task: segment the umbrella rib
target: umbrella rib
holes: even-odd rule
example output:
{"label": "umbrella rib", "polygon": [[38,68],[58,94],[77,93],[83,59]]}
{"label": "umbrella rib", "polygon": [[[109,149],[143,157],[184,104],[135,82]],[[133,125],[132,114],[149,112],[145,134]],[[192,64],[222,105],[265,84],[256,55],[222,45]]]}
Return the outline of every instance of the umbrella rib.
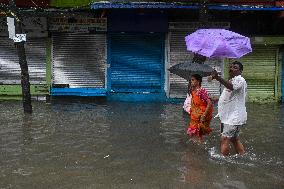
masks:
{"label": "umbrella rib", "polygon": [[215,42],[214,47],[214,49],[210,55],[211,58],[212,56],[216,50],[220,45],[221,44],[220,41],[217,45]]}

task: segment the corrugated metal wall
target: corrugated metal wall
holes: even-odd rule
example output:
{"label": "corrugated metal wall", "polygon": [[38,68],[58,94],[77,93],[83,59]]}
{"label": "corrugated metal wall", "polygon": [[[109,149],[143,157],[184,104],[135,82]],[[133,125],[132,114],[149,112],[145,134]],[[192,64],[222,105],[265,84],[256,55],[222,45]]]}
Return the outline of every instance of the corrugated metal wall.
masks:
{"label": "corrugated metal wall", "polygon": [[111,53],[110,51],[111,60],[110,58],[111,64],[111,89],[116,92],[161,92],[163,88],[164,72],[164,64],[163,60],[164,52],[164,34],[149,33],[141,34],[142,33],[133,34],[129,34],[112,34],[110,38],[110,45]]}
{"label": "corrugated metal wall", "polygon": [[[172,29],[169,33],[169,54],[168,52],[169,67],[173,66],[177,64],[187,62],[191,62],[193,55],[192,53],[186,50],[185,37],[186,36],[195,31],[197,29],[191,28],[189,29]],[[170,73],[169,76],[169,97],[172,98],[184,98],[186,97],[188,81],[174,74]],[[212,96],[216,95],[220,95],[220,86],[219,82],[215,81],[209,82],[208,83],[207,78],[203,78],[202,86],[205,87]],[[218,72],[222,73],[222,59],[207,59],[206,64],[208,64],[215,68]]]}
{"label": "corrugated metal wall", "polygon": [[[25,44],[25,48],[28,66],[29,68],[30,84],[46,84],[46,38],[32,38],[27,40]],[[21,71],[17,51],[12,40],[7,38],[7,37],[0,38],[0,84],[21,84]]]}
{"label": "corrugated metal wall", "polygon": [[248,86],[248,95],[249,101],[262,101],[266,100],[271,101],[269,100],[274,100],[277,92],[275,86],[275,76],[279,74],[276,71],[276,65],[278,62],[277,58],[278,46],[255,45],[257,46],[253,46],[253,51],[249,54],[240,59],[244,66],[243,75],[247,82]]}
{"label": "corrugated metal wall", "polygon": [[53,64],[53,86],[61,84],[68,84],[70,88],[105,88],[105,78],[106,56],[106,34],[91,34],[69,33],[62,33],[60,34],[55,34],[52,36],[53,50],[52,60]]}

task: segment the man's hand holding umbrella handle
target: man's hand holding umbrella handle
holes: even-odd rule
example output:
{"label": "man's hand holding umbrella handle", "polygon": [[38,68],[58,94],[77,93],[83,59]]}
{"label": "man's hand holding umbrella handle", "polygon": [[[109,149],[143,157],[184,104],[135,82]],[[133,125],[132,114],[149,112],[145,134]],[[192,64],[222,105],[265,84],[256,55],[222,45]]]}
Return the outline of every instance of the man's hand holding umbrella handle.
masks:
{"label": "man's hand holding umbrella handle", "polygon": [[214,69],[211,73],[211,75],[207,78],[208,80],[208,82],[210,82],[214,79],[218,80],[219,74],[218,76],[218,72]]}
{"label": "man's hand holding umbrella handle", "polygon": [[225,80],[221,77],[219,76],[217,71],[215,70],[213,70],[211,74],[212,79],[216,79],[218,81],[228,89],[232,91],[233,91],[233,86],[231,82]]}
{"label": "man's hand holding umbrella handle", "polygon": [[211,74],[212,79],[214,79],[218,80],[219,76],[217,71],[214,69]]}

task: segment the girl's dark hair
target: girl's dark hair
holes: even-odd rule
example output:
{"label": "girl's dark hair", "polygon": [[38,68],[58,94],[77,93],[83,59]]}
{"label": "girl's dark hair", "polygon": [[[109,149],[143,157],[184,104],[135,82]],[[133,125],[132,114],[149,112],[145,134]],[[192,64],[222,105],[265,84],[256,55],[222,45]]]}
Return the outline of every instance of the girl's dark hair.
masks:
{"label": "girl's dark hair", "polygon": [[200,86],[202,82],[202,76],[198,74],[194,74],[190,77],[193,77],[198,81],[200,82]]}

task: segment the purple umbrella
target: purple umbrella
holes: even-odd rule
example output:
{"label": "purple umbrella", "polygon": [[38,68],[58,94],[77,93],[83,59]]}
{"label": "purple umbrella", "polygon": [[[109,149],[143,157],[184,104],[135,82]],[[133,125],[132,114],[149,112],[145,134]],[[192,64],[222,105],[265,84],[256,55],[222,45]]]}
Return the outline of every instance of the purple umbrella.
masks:
{"label": "purple umbrella", "polygon": [[252,50],[249,38],[228,30],[222,29],[200,29],[185,37],[186,45],[188,50],[201,55],[205,56],[209,58],[214,57],[239,58],[243,56],[248,53],[252,52]]}

